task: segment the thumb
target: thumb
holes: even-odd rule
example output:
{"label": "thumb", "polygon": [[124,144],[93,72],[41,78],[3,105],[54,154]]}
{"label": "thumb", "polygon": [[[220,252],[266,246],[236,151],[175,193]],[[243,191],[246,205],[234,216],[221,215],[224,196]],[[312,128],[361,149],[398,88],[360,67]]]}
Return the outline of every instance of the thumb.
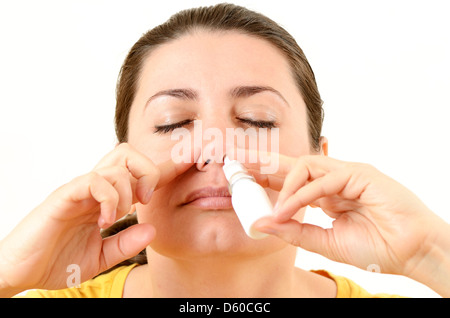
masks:
{"label": "thumb", "polygon": [[305,223],[299,223],[298,221],[291,219],[281,223],[275,222],[272,218],[268,217],[257,221],[254,226],[255,230],[276,236],[290,244],[304,249],[313,252],[320,254],[326,257],[330,258],[332,235],[332,229],[324,229],[316,225]]}
{"label": "thumb", "polygon": [[100,267],[100,273],[119,263],[138,254],[140,252],[147,247],[147,245],[154,239],[156,231],[154,227],[149,224],[136,224],[110,237],[104,238],[100,260],[101,260]]}

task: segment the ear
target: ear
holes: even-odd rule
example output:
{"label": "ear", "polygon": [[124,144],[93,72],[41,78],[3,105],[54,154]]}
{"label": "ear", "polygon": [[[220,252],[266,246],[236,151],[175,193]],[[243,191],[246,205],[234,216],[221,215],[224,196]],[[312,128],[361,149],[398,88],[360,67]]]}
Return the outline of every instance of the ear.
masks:
{"label": "ear", "polygon": [[322,136],[320,138],[320,154],[326,156],[328,156],[328,139],[326,137]]}

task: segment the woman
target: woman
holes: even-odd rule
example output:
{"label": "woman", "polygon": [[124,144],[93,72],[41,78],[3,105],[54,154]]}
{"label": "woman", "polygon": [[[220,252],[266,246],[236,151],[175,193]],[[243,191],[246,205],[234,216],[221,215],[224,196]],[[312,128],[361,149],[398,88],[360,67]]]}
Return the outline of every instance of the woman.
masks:
{"label": "woman", "polygon": [[[286,31],[264,16],[234,5],[224,4],[211,7],[188,10],[178,13],[167,22],[143,35],[130,51],[122,68],[117,88],[116,129],[119,145],[102,159],[92,172],[77,178],[58,189],[24,219],[0,244],[0,290],[2,296],[10,296],[27,289],[47,289],[30,292],[29,297],[335,297],[372,296],[353,282],[323,271],[304,271],[294,266],[297,246],[319,253],[331,259],[364,268],[371,264],[378,264],[383,272],[405,275],[425,284],[443,296],[450,296],[450,239],[447,233],[450,226],[434,214],[410,191],[372,167],[364,164],[342,162],[327,157],[327,140],[320,136],[323,116],[322,104],[313,73],[301,49]],[[209,150],[212,143],[215,149],[227,154],[243,145],[247,159],[256,152],[259,161],[243,160],[245,165],[267,192],[275,207],[275,214],[258,221],[254,228],[271,236],[261,240],[254,240],[246,236],[232,207],[220,155]],[[248,144],[235,144],[234,139],[220,142],[202,136],[199,141],[194,132],[199,122],[203,131],[219,131],[225,139],[227,129],[265,131],[271,136],[277,132],[277,151],[272,152],[272,143],[264,149],[247,149],[253,136],[248,136]],[[335,219],[332,230],[301,223],[306,205],[316,206]],[[109,229],[116,221],[135,209],[138,223],[103,239],[99,229]],[[175,132],[193,145],[181,160],[174,160],[173,150],[179,143]],[[278,163],[278,169],[269,175],[261,172],[267,156]],[[67,289],[72,268],[82,284]],[[138,267],[134,256],[144,249],[147,255]],[[113,267],[130,258],[135,264]]]}

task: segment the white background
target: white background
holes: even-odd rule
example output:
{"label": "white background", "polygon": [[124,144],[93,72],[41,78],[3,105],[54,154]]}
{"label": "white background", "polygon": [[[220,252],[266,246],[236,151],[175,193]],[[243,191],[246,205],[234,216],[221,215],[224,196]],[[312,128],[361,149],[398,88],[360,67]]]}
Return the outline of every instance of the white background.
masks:
{"label": "white background", "polygon": [[[282,25],[295,37],[307,56],[315,72],[325,108],[324,134],[330,141],[330,156],[344,160],[370,163],[411,189],[446,221],[450,222],[448,202],[450,173],[449,128],[450,108],[450,25],[448,1],[234,1],[265,14]],[[116,143],[113,126],[115,85],[120,66],[128,51],[142,33],[163,22],[172,14],[182,9],[219,1],[47,1],[0,1],[0,135],[2,139],[0,150],[0,238],[4,237],[24,216],[53,190],[77,176],[88,172]],[[436,296],[428,288],[403,277],[375,274],[325,260],[319,256],[300,250],[297,263],[302,269],[321,268],[351,278],[371,292],[384,292],[418,297]],[[310,209],[307,220],[328,227],[330,222],[316,209]]]}

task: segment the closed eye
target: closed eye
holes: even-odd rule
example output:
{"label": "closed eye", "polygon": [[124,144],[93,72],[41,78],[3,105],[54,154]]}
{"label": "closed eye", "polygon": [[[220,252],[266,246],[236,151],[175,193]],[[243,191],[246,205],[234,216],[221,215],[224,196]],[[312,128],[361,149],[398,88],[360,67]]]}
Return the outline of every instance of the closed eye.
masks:
{"label": "closed eye", "polygon": [[[187,119],[176,123],[164,125],[155,125],[154,129],[155,127],[154,133],[159,134],[163,134],[171,132],[178,128],[181,128],[188,125],[192,124],[194,120],[190,119]],[[242,118],[238,118],[236,119],[240,122],[252,127],[259,128],[266,128],[271,129],[276,127],[276,125],[275,121],[254,120],[250,119]]]}
{"label": "closed eye", "polygon": [[237,118],[240,122],[253,127],[258,128],[267,128],[269,129],[277,127],[275,121],[254,120],[251,119],[241,118]]}
{"label": "closed eye", "polygon": [[192,123],[194,121],[191,119],[187,119],[176,123],[164,125],[155,125],[155,129],[154,133],[160,134],[172,132],[174,130],[178,128],[181,128],[188,125]]}

